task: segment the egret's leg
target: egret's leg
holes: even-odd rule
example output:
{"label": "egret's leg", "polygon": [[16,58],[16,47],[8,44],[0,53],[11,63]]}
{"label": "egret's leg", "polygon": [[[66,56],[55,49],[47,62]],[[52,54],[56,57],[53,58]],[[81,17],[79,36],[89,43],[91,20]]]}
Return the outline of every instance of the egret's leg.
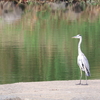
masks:
{"label": "egret's leg", "polygon": [[82,74],[82,70],[80,70],[81,75],[80,78],[80,83],[81,85]]}
{"label": "egret's leg", "polygon": [[80,83],[76,85],[81,85],[82,74],[82,70],[80,68],[80,75],[81,73],[80,78]]}
{"label": "egret's leg", "polygon": [[87,82],[87,76],[85,74],[86,80],[86,85],[88,85]]}

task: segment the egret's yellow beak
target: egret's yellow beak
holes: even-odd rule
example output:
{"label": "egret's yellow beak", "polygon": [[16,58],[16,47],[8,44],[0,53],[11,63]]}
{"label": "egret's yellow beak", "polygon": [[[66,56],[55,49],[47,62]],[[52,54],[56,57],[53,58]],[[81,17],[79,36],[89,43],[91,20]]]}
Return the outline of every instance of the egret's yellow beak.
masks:
{"label": "egret's yellow beak", "polygon": [[71,37],[74,38],[78,38],[75,36]]}

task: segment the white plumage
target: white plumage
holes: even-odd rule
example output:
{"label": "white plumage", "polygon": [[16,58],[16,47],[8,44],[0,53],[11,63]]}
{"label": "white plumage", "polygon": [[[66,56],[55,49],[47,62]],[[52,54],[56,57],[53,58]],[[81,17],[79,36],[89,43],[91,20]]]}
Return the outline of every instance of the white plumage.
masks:
{"label": "white plumage", "polygon": [[77,62],[80,69],[81,75],[80,79],[80,83],[78,84],[81,84],[82,72],[83,70],[85,72],[86,76],[86,85],[87,83],[87,76],[90,76],[90,69],[88,60],[84,54],[82,53],[80,45],[81,45],[82,40],[82,36],[80,35],[78,35],[71,38],[76,38],[80,39],[79,43],[78,44],[78,53]]}

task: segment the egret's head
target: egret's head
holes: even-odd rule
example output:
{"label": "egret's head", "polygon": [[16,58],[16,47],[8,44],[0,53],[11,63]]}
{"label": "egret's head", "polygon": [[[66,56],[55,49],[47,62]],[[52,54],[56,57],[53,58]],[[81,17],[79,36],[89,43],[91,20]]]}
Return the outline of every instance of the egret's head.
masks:
{"label": "egret's head", "polygon": [[82,36],[79,34],[77,35],[71,38],[79,38],[79,40]]}

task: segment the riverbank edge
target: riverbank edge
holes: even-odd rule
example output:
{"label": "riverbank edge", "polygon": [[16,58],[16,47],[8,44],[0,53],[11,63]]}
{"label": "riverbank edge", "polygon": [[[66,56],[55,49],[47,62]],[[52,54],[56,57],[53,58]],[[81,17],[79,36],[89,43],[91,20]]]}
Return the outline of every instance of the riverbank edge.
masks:
{"label": "riverbank edge", "polygon": [[0,100],[82,100],[80,99],[85,100],[99,100],[100,98],[99,94],[100,92],[100,80],[88,80],[88,85],[85,85],[85,80],[82,80],[83,85],[75,85],[80,82],[78,81],[80,80],[70,80],[66,81],[51,81],[35,82],[21,82],[17,83],[9,84],[0,85]]}

